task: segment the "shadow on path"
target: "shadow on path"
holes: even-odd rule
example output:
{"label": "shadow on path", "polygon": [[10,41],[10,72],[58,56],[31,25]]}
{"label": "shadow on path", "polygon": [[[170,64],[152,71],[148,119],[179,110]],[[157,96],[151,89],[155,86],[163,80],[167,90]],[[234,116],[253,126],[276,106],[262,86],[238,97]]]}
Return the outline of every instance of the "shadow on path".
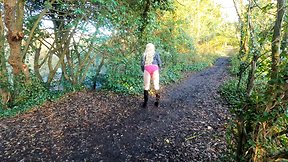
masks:
{"label": "shadow on path", "polygon": [[141,97],[134,97],[104,92],[82,92],[76,93],[56,103],[48,103],[39,109],[34,110],[18,117],[0,120],[0,160],[5,161],[100,161],[106,162],[125,161],[213,161],[218,160],[226,149],[225,138],[225,130],[224,125],[229,115],[228,108],[224,106],[219,99],[219,95],[217,92],[218,87],[229,77],[226,69],[228,65],[228,58],[222,58],[217,60],[214,66],[201,72],[192,74],[182,81],[162,91],[161,107],[157,108],[152,106],[155,97],[150,97],[148,109],[140,109]]}

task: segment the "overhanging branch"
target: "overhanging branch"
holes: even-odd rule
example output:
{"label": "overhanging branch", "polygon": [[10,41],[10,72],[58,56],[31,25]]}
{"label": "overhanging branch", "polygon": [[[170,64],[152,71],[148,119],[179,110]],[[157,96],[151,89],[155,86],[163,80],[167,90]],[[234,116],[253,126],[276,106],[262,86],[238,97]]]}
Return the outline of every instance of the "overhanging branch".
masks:
{"label": "overhanging branch", "polygon": [[176,1],[176,2],[183,6],[186,6],[177,0]]}

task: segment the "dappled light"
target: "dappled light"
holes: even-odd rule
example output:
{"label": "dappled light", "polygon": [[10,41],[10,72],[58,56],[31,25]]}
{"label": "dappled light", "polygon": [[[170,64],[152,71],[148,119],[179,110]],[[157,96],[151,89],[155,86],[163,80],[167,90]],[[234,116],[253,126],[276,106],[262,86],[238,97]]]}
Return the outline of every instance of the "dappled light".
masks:
{"label": "dappled light", "polygon": [[[288,143],[287,133],[288,107],[288,54],[287,1],[281,0],[98,0],[0,0],[0,160],[5,161],[238,161],[287,161]],[[153,52],[144,52],[147,44],[153,44]]]}

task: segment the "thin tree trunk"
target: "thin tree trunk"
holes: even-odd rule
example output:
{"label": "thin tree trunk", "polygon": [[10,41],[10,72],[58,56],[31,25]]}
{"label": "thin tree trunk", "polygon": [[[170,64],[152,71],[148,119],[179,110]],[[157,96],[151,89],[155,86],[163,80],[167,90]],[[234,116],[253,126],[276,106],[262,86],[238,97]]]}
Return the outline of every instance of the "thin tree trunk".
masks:
{"label": "thin tree trunk", "polygon": [[[52,56],[54,52],[54,51],[58,50],[54,48],[55,42],[55,41],[51,44],[49,44],[50,46],[45,45],[45,43],[49,43],[44,41],[46,40],[40,41],[42,40],[37,40],[40,42],[40,46],[38,47],[37,48],[35,52],[34,59],[34,72],[37,77],[38,78],[44,82],[43,78],[40,73],[40,70],[43,65],[47,62],[49,70],[49,72],[52,68]],[[41,61],[39,60],[40,58],[41,53],[42,45],[46,46],[46,48],[48,48],[47,54],[46,54],[45,58]]]}
{"label": "thin tree trunk", "polygon": [[52,66],[52,56],[50,57],[48,61],[49,61],[49,67],[50,71],[49,69],[49,74],[47,82],[48,85],[50,85],[53,80],[54,77],[58,69],[63,62],[64,61],[65,53],[62,53],[60,57],[59,58],[58,56],[59,60],[55,67]]}
{"label": "thin tree trunk", "polygon": [[[78,80],[76,75],[75,77],[75,70],[74,59],[71,53],[70,47],[71,41],[73,36],[76,31],[77,27],[77,24],[76,26],[73,30],[69,29],[67,29],[68,31],[67,30],[64,36],[60,39],[65,40],[65,42],[60,41],[62,42],[60,43],[65,45],[64,46],[61,51],[65,54],[66,58],[66,62],[63,61],[62,63],[62,71],[65,79],[72,83],[74,85],[78,84]],[[64,70],[63,68],[64,66],[65,68]]]}
{"label": "thin tree trunk", "polygon": [[[95,55],[91,58],[90,59],[86,64],[85,68],[83,68],[81,69],[82,73],[82,76],[79,80],[80,83],[82,83],[86,77],[87,71],[88,73],[89,68],[93,63],[94,62],[95,62],[97,55],[98,54],[93,54]],[[104,62],[104,58],[102,55],[102,59],[101,64],[103,60]],[[101,68],[103,64],[101,66],[99,65],[98,69],[100,67]],[[80,73],[78,76],[80,77]],[[97,76],[97,73],[96,74]]]}
{"label": "thin tree trunk", "polygon": [[151,0],[146,0],[146,2],[144,10],[142,14],[142,21],[143,19],[142,23],[143,22],[139,29],[140,33],[140,37],[141,39],[146,28],[149,23],[149,16],[148,16],[150,11],[151,5]]}
{"label": "thin tree trunk", "polygon": [[[66,65],[64,61],[66,56],[68,52],[69,54],[69,49],[70,41],[75,31],[69,33],[70,29],[64,29],[63,25],[63,22],[55,21],[53,21],[54,27],[55,39],[53,43],[54,46],[55,44],[55,50],[49,50],[54,52],[50,52],[50,57],[49,55],[48,62],[49,74],[46,82],[49,87],[58,69],[59,68],[61,67],[62,72],[65,78],[65,79],[70,80],[67,74],[66,69]],[[53,64],[52,58],[53,60],[53,54],[55,54],[58,58],[59,59],[55,67],[53,67],[52,62]]]}
{"label": "thin tree trunk", "polygon": [[238,121],[237,126],[238,135],[237,138],[237,145],[236,156],[236,160],[237,162],[241,162],[241,160],[244,154],[243,151],[244,151],[243,147],[244,149],[244,145],[246,141],[245,141],[244,126],[245,128],[244,121],[240,121],[242,120]]}
{"label": "thin tree trunk", "polygon": [[200,35],[199,37],[201,29],[201,23],[200,16],[199,12],[200,13],[199,9],[200,11],[200,0],[197,0],[197,10],[199,13],[197,14],[196,13],[197,19],[197,27],[196,38],[197,42],[200,41]]}
{"label": "thin tree trunk", "polygon": [[274,29],[272,41],[272,56],[271,73],[271,77],[272,83],[278,79],[278,75],[280,62],[280,58],[281,36],[281,31],[283,18],[285,10],[285,5],[284,7],[285,1],[286,0],[277,0],[277,14],[276,21],[274,27]]}
{"label": "thin tree trunk", "polygon": [[42,77],[40,73],[40,69],[41,65],[40,67],[39,62],[41,47],[41,43],[39,48],[36,48],[34,59],[34,72],[36,77],[42,81],[43,81]]}
{"label": "thin tree trunk", "polygon": [[96,73],[94,77],[93,78],[93,90],[97,89],[96,88],[97,77],[98,77],[103,66],[105,61],[105,57],[103,55],[100,63],[96,71]]}
{"label": "thin tree trunk", "polygon": [[277,12],[276,19],[274,27],[273,35],[272,39],[272,43],[271,50],[272,48],[272,53],[271,58],[272,56],[271,71],[271,76],[270,87],[267,92],[268,95],[267,95],[269,103],[266,106],[266,111],[270,111],[275,107],[276,99],[276,98],[280,97],[279,94],[280,96],[282,92],[278,90],[281,89],[281,84],[279,84],[278,75],[279,77],[280,68],[279,70],[280,65],[281,43],[281,35],[282,23],[285,11],[285,9],[284,5],[286,0],[277,0]]}
{"label": "thin tree trunk", "polygon": [[[34,24],[31,30],[28,38],[26,42],[27,42],[24,48],[23,53],[23,59],[25,59],[28,49],[30,45],[31,40],[33,39],[34,33],[37,27],[38,27],[41,20],[48,11],[48,9],[44,9],[39,15],[38,18]],[[49,3],[53,4],[56,0],[53,0]]]}
{"label": "thin tree trunk", "polygon": [[[238,58],[241,61],[243,61],[243,59],[246,55],[248,50],[248,48],[247,41],[248,43],[247,36],[247,27],[245,28],[244,18],[242,14],[244,12],[242,11],[243,5],[243,0],[240,0],[238,5],[236,2],[236,0],[233,0],[234,6],[235,9],[238,16],[238,19],[240,27],[240,42],[239,40],[240,46]],[[239,71],[238,75],[239,79],[237,86],[238,91],[239,90],[243,76],[247,68],[245,64],[241,64],[239,68]]]}
{"label": "thin tree trunk", "polygon": [[258,43],[255,39],[255,34],[254,29],[252,24],[251,15],[252,5],[250,1],[249,0],[249,5],[247,17],[249,33],[250,33],[250,39],[252,46],[251,50],[250,51],[253,55],[253,56],[252,60],[250,64],[250,68],[251,68],[249,72],[247,86],[246,90],[248,97],[250,96],[253,90],[255,78],[256,65],[258,58],[258,50],[255,44]]}
{"label": "thin tree trunk", "polygon": [[[81,82],[85,79],[86,75],[87,72],[91,64],[93,64],[95,62],[97,55],[94,50],[93,44],[88,45],[90,46],[87,52],[86,54],[85,52],[85,56],[80,63],[81,58],[78,62],[79,62],[77,71],[76,72],[76,77],[79,78],[79,82]],[[90,57],[92,52],[94,52],[92,57]],[[76,45],[75,48],[77,48]],[[87,63],[88,61],[88,65]],[[80,56],[79,57],[80,59]]]}

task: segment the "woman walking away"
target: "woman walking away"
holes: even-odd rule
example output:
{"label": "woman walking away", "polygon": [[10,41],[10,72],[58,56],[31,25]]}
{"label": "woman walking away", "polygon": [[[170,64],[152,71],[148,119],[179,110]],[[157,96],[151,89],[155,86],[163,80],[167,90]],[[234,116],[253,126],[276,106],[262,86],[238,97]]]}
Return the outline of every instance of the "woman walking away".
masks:
{"label": "woman walking away", "polygon": [[141,61],[141,67],[143,72],[144,72],[143,76],[144,82],[144,102],[142,106],[144,108],[148,107],[147,106],[148,98],[148,91],[150,88],[150,83],[151,79],[152,79],[154,87],[156,94],[156,100],[154,104],[157,108],[159,105],[160,95],[159,88],[160,90],[159,83],[159,72],[161,64],[162,63],[160,57],[159,53],[155,51],[155,47],[152,43],[148,43],[146,46],[146,48]]}

